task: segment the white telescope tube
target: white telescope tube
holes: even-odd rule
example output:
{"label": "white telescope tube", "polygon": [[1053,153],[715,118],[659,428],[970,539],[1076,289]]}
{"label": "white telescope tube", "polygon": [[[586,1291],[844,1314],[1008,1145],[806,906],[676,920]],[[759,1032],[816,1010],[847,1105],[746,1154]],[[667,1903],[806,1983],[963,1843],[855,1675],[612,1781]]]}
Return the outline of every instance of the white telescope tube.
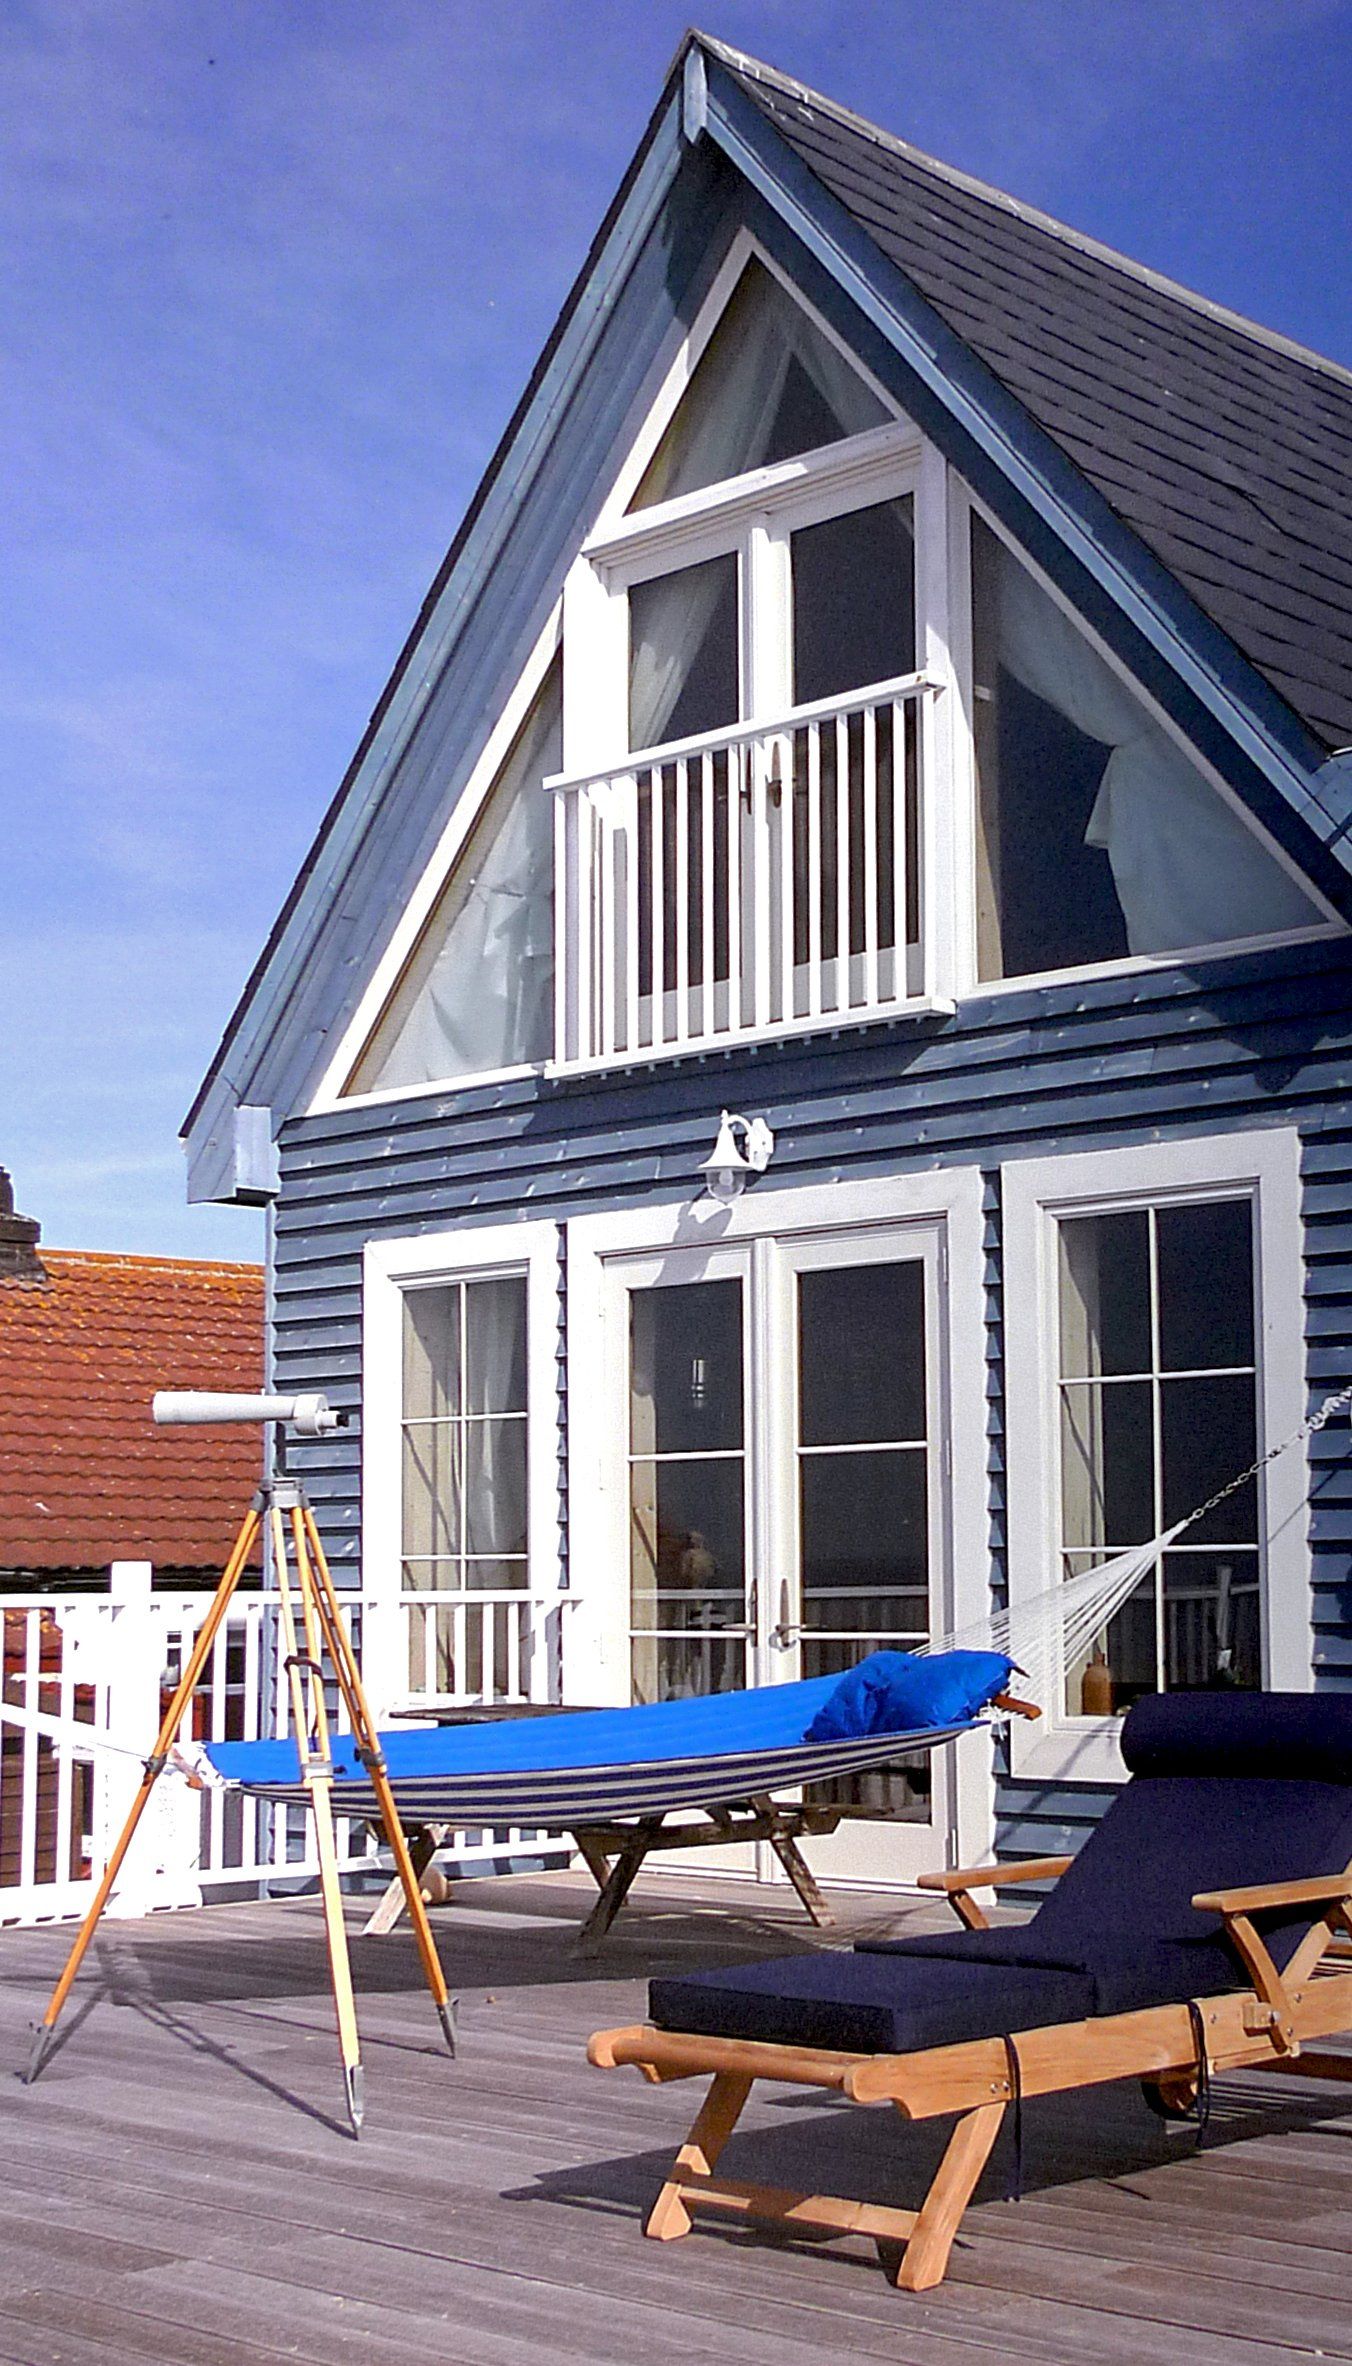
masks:
{"label": "white telescope tube", "polygon": [[318,1392],[293,1395],[233,1394],[200,1391],[160,1392],[152,1400],[152,1418],[157,1425],[166,1426],[278,1422],[293,1428],[299,1436],[324,1437],[346,1426],[346,1414],[329,1406],[325,1396]]}

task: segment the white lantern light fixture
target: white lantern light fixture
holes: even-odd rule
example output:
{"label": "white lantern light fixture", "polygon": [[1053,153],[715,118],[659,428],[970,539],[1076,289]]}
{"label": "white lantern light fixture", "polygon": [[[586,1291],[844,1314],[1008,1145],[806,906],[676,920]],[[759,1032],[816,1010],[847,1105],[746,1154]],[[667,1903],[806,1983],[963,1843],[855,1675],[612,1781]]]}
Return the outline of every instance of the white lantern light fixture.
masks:
{"label": "white lantern light fixture", "polygon": [[739,1196],[748,1179],[765,1171],[774,1149],[774,1135],[762,1118],[751,1119],[722,1110],[714,1150],[698,1169],[704,1177],[706,1194],[720,1205],[729,1205]]}

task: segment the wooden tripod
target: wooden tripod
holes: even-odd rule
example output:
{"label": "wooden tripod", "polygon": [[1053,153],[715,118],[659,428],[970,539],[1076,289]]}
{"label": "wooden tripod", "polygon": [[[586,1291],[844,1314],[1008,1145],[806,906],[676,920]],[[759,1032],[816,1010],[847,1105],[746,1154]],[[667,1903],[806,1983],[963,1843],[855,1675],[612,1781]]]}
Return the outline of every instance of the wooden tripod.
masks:
{"label": "wooden tripod", "polygon": [[266,1522],[271,1545],[281,1643],[300,1773],[313,1817],[347,2113],[355,2138],[363,2120],[362,2070],[335,1834],[329,1721],[324,1689],[324,1657],[328,1660],[355,1739],[355,1754],[369,1775],[410,1917],[424,1974],[450,2053],[455,2053],[454,2013],[352,1646],[310,1505],[298,1481],[276,1474],[255,1493],[163,1720],[137,1793],[36,2034],[24,2081],[31,2084],[41,2069],[53,2032],[157,1780],[165,1767],[241,1576]]}

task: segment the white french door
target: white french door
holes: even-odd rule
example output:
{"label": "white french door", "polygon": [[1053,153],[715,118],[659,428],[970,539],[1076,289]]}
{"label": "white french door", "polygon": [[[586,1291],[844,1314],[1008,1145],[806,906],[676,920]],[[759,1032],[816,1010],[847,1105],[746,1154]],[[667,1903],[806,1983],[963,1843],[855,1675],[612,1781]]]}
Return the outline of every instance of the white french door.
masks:
{"label": "white french door", "polygon": [[[773,1566],[774,1616],[766,1631],[767,1679],[811,1677],[844,1671],[874,1649],[914,1649],[944,1625],[948,1593],[940,1338],[941,1244],[935,1228],[906,1228],[777,1244],[767,1263],[775,1413],[764,1478],[774,1495],[769,1560]],[[849,1879],[906,1878],[943,1864],[953,1808],[948,1752],[921,1754],[882,1773],[814,1787],[812,1795],[846,1807],[836,1834],[817,1842],[813,1859],[821,1872]]]}
{"label": "white french door", "polygon": [[[925,1220],[802,1229],[600,1255],[595,1382],[577,1430],[598,1441],[602,1556],[588,1568],[594,1603],[592,1668],[607,1659],[612,1697],[652,1701],[843,1671],[875,1648],[913,1648],[952,1620],[954,1541],[949,1465],[951,1378],[948,1238],[943,1217]],[[903,1883],[951,1858],[959,1810],[955,1754],[949,1749],[814,1794],[845,1809],[837,1831],[807,1844],[815,1870],[827,1879]],[[574,1501],[587,1464],[577,1459],[572,1482]],[[609,1649],[598,1625],[608,1598]]]}

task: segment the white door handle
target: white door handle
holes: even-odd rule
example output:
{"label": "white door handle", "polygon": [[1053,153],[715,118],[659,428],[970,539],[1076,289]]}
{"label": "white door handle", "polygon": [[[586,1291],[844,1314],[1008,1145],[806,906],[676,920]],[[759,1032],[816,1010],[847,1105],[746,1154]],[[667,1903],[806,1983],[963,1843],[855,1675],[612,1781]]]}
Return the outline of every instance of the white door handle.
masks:
{"label": "white door handle", "polygon": [[779,1591],[779,1621],[769,1632],[769,1640],[772,1646],[780,1651],[791,1649],[801,1632],[801,1625],[790,1618],[790,1588],[788,1579],[781,1579]]}

